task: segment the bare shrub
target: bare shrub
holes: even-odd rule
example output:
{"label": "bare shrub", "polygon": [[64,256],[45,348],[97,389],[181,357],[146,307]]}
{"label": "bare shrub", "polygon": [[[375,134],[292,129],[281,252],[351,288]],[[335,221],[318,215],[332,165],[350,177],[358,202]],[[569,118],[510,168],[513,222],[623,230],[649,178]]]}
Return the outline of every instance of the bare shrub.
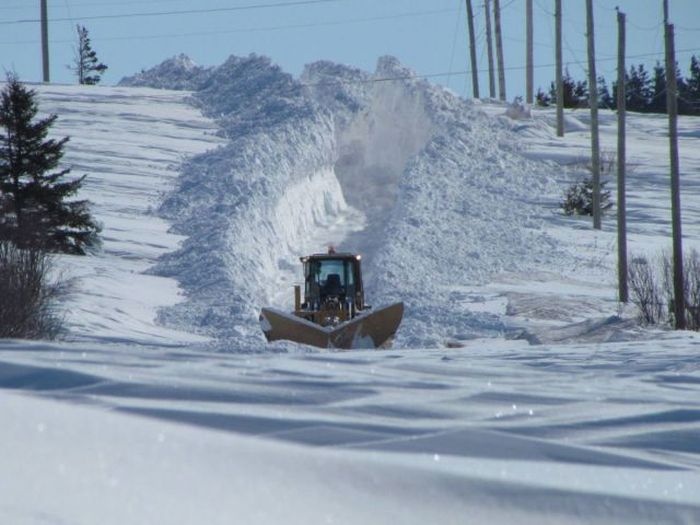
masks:
{"label": "bare shrub", "polygon": [[662,291],[654,268],[645,257],[637,257],[631,259],[628,270],[628,279],[631,296],[631,300],[638,308],[641,323],[649,325],[658,324],[665,320],[664,311],[664,301],[662,297]]}
{"label": "bare shrub", "polygon": [[690,253],[686,255],[684,266],[685,274],[684,287],[686,291],[685,299],[687,328],[696,331],[700,330],[700,256],[697,251],[693,249]]}
{"label": "bare shrub", "polygon": [[0,338],[54,339],[61,331],[62,320],[57,314],[55,306],[58,299],[67,293],[67,286],[61,279],[50,283],[49,276],[52,257],[41,251],[19,249],[11,242],[0,242]]}
{"label": "bare shrub", "polygon": [[[686,310],[686,327],[691,330],[700,331],[700,254],[694,249],[684,255],[683,267],[684,273],[684,295]],[[673,260],[672,255],[665,252],[662,256],[663,280],[664,292],[667,298],[667,303],[669,306],[669,311],[673,311],[674,286],[673,273]]]}

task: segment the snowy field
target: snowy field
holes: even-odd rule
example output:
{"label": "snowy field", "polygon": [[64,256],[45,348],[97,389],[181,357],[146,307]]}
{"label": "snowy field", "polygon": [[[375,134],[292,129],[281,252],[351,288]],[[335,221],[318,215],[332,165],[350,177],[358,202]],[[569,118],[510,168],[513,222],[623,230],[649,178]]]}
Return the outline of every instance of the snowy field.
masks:
{"label": "snowy field", "polygon": [[[465,101],[423,81],[371,82],[372,77],[404,76],[407,70],[392,58],[381,58],[375,74],[324,62],[310,65],[297,81],[260,57],[232,58],[219,68],[201,69],[180,57],[113,87],[37,86],[41,111],[58,113],[56,134],[71,136],[65,159],[75,175],[88,174],[84,191],[104,229],[103,251],[85,258],[63,257],[58,262],[76,288],[65,304],[67,333],[61,342],[0,342],[1,524],[436,523],[523,524],[700,523],[700,338],[694,333],[640,327],[633,307],[617,304],[615,213],[605,215],[603,231],[593,232],[589,219],[563,217],[557,208],[565,188],[585,173],[589,123],[585,111],[567,112],[567,137],[556,138],[552,110],[533,110],[531,118],[510,119],[501,103]],[[369,299],[375,305],[403,299],[408,310],[392,350],[326,352],[285,343],[267,346],[256,322],[260,306],[290,307],[291,285],[300,279],[297,256],[325,249],[328,244],[364,253]],[[664,116],[628,116],[628,216],[630,252],[653,257],[668,247],[670,204]],[[700,118],[680,118],[683,219],[685,249],[700,248]],[[615,114],[602,112],[602,145],[608,156],[615,150]]]}

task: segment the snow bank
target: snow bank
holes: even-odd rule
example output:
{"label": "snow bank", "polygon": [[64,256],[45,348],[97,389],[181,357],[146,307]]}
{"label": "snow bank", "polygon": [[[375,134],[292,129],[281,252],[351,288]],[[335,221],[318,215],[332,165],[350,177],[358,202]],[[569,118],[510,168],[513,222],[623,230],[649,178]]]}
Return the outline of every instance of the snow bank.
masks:
{"label": "snow bank", "polygon": [[[256,322],[259,308],[269,303],[285,307],[290,304],[292,282],[299,277],[297,255],[323,250],[328,243],[364,254],[368,298],[373,304],[402,300],[407,303],[407,314],[397,345],[437,346],[456,334],[484,335],[503,332],[502,322],[492,314],[454,311],[454,287],[480,283],[500,272],[532,269],[557,254],[541,227],[543,196],[549,191],[549,165],[526,160],[517,150],[517,139],[509,127],[444,89],[419,79],[392,57],[381,58],[374,74],[327,62],[311,64],[297,81],[265,58],[253,55],[245,58],[233,57],[201,78],[202,71],[186,65],[175,70],[174,87],[182,84],[182,72],[189,68],[199,87],[193,98],[204,114],[217,120],[228,145],[192,159],[185,168],[179,186],[165,201],[161,213],[175,224],[175,231],[190,237],[181,250],[166,257],[157,272],[176,277],[187,291],[189,301],[163,312],[162,320],[177,326],[185,322],[199,332],[218,337],[226,348],[255,349],[263,340]],[[162,79],[173,67],[167,63],[140,77]]]}
{"label": "snow bank", "polygon": [[[367,212],[371,224],[363,232],[347,239],[369,255],[369,287],[378,303],[404,300],[408,310],[395,345],[435,346],[458,334],[485,335],[504,330],[501,320],[489,313],[457,312],[453,293],[459,287],[480,283],[500,272],[529,270],[558,256],[553,242],[542,230],[543,204],[555,191],[549,178],[551,166],[525,160],[517,150],[518,140],[508,127],[442,88],[419,79],[395,59],[386,56],[380,60],[373,79],[355,72],[355,83],[348,81],[348,72],[338,75],[339,66],[311,67],[306,75],[321,102],[332,101],[331,109],[342,117],[338,126],[339,160],[335,168],[349,202]],[[381,81],[400,77],[401,81]]]}
{"label": "snow bank", "polygon": [[280,277],[280,265],[294,263],[307,247],[304,242],[311,230],[325,224],[347,206],[332,169],[335,146],[331,117],[304,93],[301,85],[265,58],[250,55],[247,59],[234,57],[213,71],[195,98],[205,114],[216,118],[228,143],[223,147],[196,157],[186,164],[178,187],[165,201],[161,209],[162,215],[174,223],[174,230],[189,237],[180,250],[165,257],[156,270],[161,275],[177,277],[188,293],[188,301],[163,312],[162,319],[172,325],[189,325],[198,332],[217,336],[226,349],[244,350],[258,348],[263,337],[257,324],[259,307],[279,297],[286,275]]}
{"label": "snow bank", "polygon": [[186,55],[182,54],[166,60],[158,66],[147,71],[143,70],[139,73],[132,76],[123,78],[118,84],[119,86],[132,87],[149,87],[162,89],[183,90],[193,91],[200,88],[203,82],[209,75],[210,68],[198,66]]}

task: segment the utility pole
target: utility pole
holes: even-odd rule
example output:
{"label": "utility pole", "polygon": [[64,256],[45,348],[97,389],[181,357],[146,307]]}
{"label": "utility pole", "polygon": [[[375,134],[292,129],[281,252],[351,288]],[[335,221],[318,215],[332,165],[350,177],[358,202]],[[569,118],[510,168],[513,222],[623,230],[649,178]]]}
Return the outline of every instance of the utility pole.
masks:
{"label": "utility pole", "polygon": [[486,21],[486,30],[487,50],[489,74],[489,95],[493,100],[496,96],[495,85],[494,60],[493,55],[491,20],[490,0],[484,0],[484,6]]}
{"label": "utility pole", "polygon": [[562,37],[562,7],[561,0],[555,0],[555,57],[556,67],[555,72],[556,94],[557,137],[564,137],[563,92]]}
{"label": "utility pole", "polygon": [[[685,308],[684,279],[681,222],[679,166],[677,131],[677,89],[674,32],[673,24],[665,23],[666,56],[666,74],[667,108],[668,112],[671,180],[673,255],[673,265],[674,297],[673,306],[676,330],[686,329]],[[668,8],[665,0],[664,4],[665,12],[665,19],[668,20]]]}
{"label": "utility pole", "polygon": [[594,229],[601,229],[600,182],[600,150],[599,141],[597,79],[595,61],[594,31],[593,10],[592,0],[586,0],[587,20],[588,60],[589,97],[589,101],[591,116],[591,162],[593,189],[593,223]]}
{"label": "utility pole", "polygon": [[468,22],[469,40],[472,77],[473,98],[478,99],[479,95],[478,69],[477,65],[476,50],[472,4],[471,0],[466,0],[467,22]]}
{"label": "utility pole", "polygon": [[43,82],[47,83],[50,82],[49,65],[49,54],[48,31],[48,17],[47,0],[40,0],[41,28],[42,56]]}
{"label": "utility pole", "polygon": [[526,103],[532,105],[534,101],[533,84],[533,0],[526,0],[526,37],[527,41],[526,48]]}
{"label": "utility pole", "polygon": [[500,13],[500,0],[494,0],[494,17],[495,27],[496,49],[498,68],[499,99],[505,102],[506,98],[505,81],[504,62],[502,41],[502,37]]}
{"label": "utility pole", "polygon": [[617,202],[618,236],[618,273],[619,301],[625,303],[629,301],[628,278],[627,251],[626,220],[626,123],[625,68],[625,51],[626,41],[625,14],[618,10],[617,14],[618,28],[618,53],[617,76],[617,117],[618,129],[617,152]]}

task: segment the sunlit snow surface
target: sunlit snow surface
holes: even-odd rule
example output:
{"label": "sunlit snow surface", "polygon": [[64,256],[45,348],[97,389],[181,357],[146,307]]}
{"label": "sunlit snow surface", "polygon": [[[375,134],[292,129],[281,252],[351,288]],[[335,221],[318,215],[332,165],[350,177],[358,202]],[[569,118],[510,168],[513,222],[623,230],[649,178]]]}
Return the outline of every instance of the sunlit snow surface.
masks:
{"label": "sunlit snow surface", "polygon": [[[555,138],[552,110],[533,111],[533,119],[512,120],[500,104],[464,102],[421,81],[367,84],[371,74],[325,62],[309,66],[300,85],[262,59],[249,56],[208,72],[177,61],[150,78],[153,85],[181,85],[200,90],[197,94],[142,88],[39,87],[41,110],[59,113],[56,133],[72,135],[65,160],[77,176],[87,172],[85,191],[104,227],[104,250],[86,258],[61,257],[59,264],[79,287],[67,302],[67,342],[0,342],[0,522],[9,524],[388,523],[601,523],[700,523],[700,338],[693,334],[639,328],[633,308],[620,309],[615,301],[615,216],[605,216],[603,232],[592,232],[589,219],[563,218],[556,208],[564,188],[579,176],[588,141],[585,111],[570,112],[566,139]],[[324,249],[327,242],[364,252],[371,302],[405,299],[409,310],[393,350],[329,352],[282,344],[268,348],[256,326],[259,305],[289,306],[300,254]],[[630,250],[649,255],[667,247],[669,205],[663,117],[630,115]],[[700,120],[685,117],[680,124],[686,248],[697,247],[700,236]],[[614,114],[603,112],[602,142],[608,151],[614,146]],[[386,57],[375,74],[383,78],[404,69]]]}

